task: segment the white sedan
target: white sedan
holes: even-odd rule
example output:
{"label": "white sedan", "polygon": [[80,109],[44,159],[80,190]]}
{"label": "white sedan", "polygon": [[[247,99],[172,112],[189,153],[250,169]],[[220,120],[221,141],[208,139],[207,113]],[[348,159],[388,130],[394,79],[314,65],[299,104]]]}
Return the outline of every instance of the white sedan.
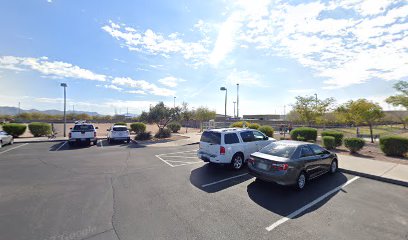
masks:
{"label": "white sedan", "polygon": [[4,145],[8,144],[12,145],[14,141],[13,136],[12,136],[7,133],[3,131],[0,131],[0,148]]}

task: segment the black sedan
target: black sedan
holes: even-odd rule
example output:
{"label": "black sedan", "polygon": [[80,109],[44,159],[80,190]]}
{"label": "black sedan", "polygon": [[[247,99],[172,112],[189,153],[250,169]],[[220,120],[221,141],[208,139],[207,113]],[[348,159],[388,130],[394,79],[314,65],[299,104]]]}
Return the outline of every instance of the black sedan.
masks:
{"label": "black sedan", "polygon": [[270,182],[274,182],[281,185],[292,185],[300,190],[304,188],[308,180],[315,178],[329,172],[333,174],[337,171],[338,165],[338,159],[336,154],[332,153],[316,144],[304,142],[284,140],[272,143],[263,148],[258,152],[253,153],[248,161],[249,173],[258,179]]}

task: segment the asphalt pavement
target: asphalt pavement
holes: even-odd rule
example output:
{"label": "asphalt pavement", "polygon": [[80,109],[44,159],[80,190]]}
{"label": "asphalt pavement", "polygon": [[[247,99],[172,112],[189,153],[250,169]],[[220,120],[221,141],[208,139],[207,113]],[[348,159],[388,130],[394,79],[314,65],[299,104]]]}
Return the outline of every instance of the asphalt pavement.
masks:
{"label": "asphalt pavement", "polygon": [[245,169],[237,172],[224,167],[205,164],[195,157],[196,145],[159,148],[151,148],[133,143],[109,145],[104,141],[99,141],[97,146],[71,148],[63,142],[16,144],[0,149],[0,239],[42,239],[46,240],[73,239],[215,239],[408,239],[408,188],[339,172],[333,176],[329,175],[310,181],[306,189],[300,192],[273,184],[257,181],[249,175]]}

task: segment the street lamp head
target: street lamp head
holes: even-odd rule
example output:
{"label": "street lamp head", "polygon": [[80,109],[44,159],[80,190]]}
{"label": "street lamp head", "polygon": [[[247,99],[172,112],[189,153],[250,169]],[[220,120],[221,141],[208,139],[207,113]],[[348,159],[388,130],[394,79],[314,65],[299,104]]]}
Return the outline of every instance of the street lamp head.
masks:
{"label": "street lamp head", "polygon": [[220,90],[222,91],[226,91],[228,89],[224,87],[221,87]]}
{"label": "street lamp head", "polygon": [[60,86],[63,87],[67,87],[67,84],[65,83],[61,83]]}

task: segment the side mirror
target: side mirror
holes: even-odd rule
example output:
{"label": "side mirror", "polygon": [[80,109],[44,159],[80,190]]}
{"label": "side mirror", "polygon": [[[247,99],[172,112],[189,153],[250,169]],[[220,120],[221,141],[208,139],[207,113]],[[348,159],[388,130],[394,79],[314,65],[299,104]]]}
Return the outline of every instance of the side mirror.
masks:
{"label": "side mirror", "polygon": [[98,127],[95,127],[95,129],[98,129]]}
{"label": "side mirror", "polygon": [[268,136],[264,136],[264,140],[269,140],[269,137]]}

